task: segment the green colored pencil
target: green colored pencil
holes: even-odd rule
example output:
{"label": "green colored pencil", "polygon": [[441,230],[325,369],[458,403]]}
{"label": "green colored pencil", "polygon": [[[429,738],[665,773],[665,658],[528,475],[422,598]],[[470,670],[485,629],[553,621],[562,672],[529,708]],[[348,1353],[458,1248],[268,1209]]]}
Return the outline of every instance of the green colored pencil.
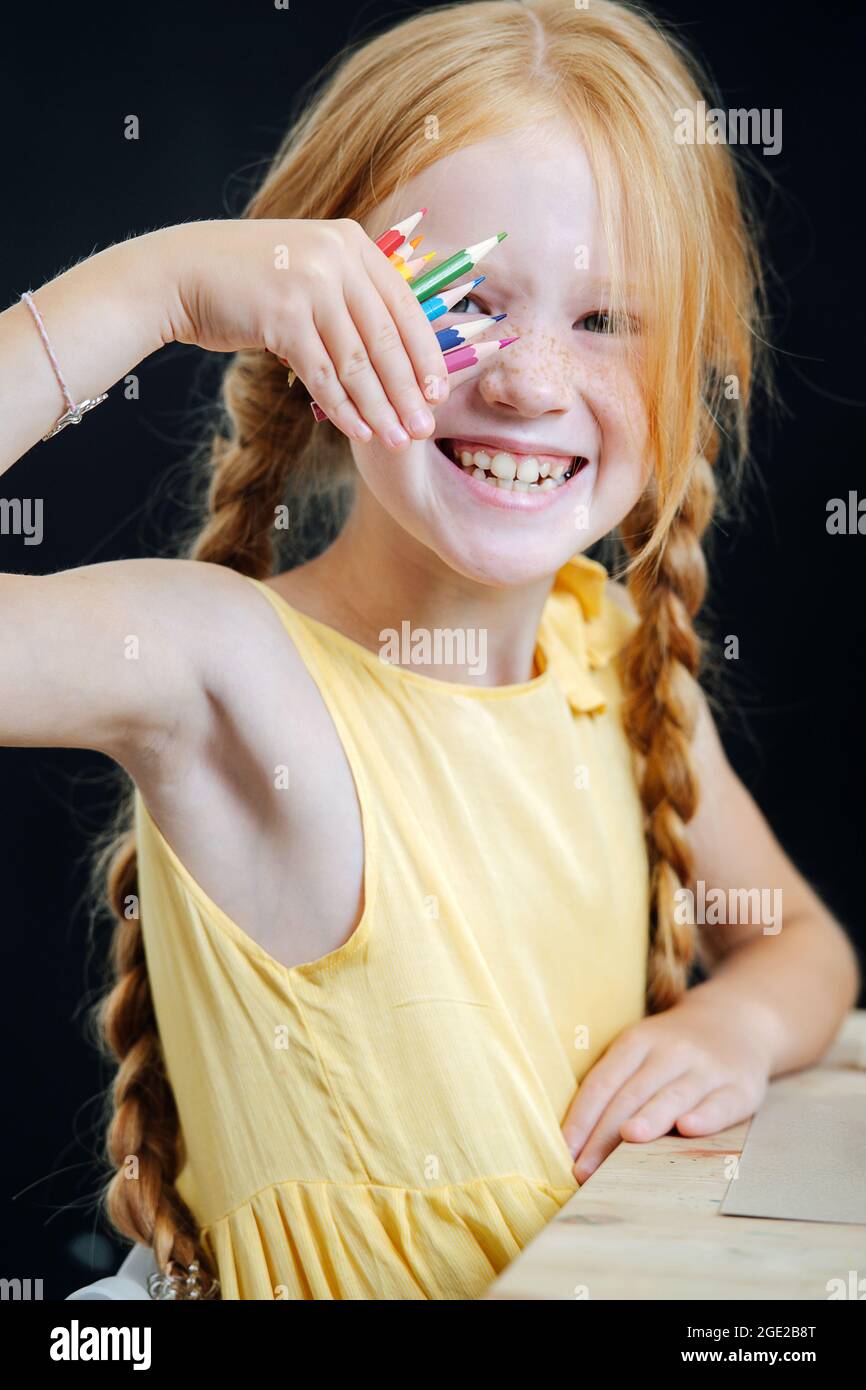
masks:
{"label": "green colored pencil", "polygon": [[485,255],[505,238],[507,233],[501,232],[496,235],[456,253],[447,259],[440,265],[420,275],[408,283],[420,302],[437,293],[457,275],[465,271],[471,270]]}

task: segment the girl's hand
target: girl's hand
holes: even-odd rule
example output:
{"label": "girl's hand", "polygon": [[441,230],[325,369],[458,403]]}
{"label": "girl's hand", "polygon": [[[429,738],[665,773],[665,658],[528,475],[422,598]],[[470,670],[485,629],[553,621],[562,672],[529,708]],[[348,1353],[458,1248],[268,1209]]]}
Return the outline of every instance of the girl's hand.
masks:
{"label": "girl's hand", "polygon": [[355,220],[243,219],[182,224],[162,231],[167,255],[175,257],[175,300],[171,329],[174,339],[220,352],[259,348],[286,359],[330,418],[347,436],[366,441],[375,433],[394,450],[431,435],[436,424],[427,402],[448,399],[448,375],[435,333],[407,283]]}
{"label": "girl's hand", "polygon": [[710,981],[689,991],[680,1003],[665,1012],[647,1017],[618,1036],[584,1078],[563,1122],[562,1132],[576,1161],[573,1172],[578,1182],[584,1182],[621,1140],[647,1143],[676,1127],[683,1136],[698,1136],[716,1132],[751,1117],[762,1101],[770,1075],[770,1041],[766,1022],[746,1009],[733,1009],[729,998],[713,1000]]}

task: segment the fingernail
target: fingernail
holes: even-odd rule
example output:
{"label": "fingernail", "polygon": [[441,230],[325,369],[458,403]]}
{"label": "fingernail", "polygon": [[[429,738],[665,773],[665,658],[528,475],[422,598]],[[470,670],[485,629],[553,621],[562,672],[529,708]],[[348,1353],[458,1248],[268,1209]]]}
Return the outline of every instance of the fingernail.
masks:
{"label": "fingernail", "polygon": [[399,447],[409,442],[409,435],[400,426],[391,426],[388,431],[386,437],[388,444],[393,447]]}
{"label": "fingernail", "polygon": [[364,442],[368,441],[372,436],[372,432],[365,422],[361,421],[352,429],[352,437],[359,441]]}
{"label": "fingernail", "polygon": [[447,378],[441,378],[433,377],[425,387],[424,392],[425,397],[430,401],[435,403],[441,401],[447,393],[448,385]]}
{"label": "fingernail", "polygon": [[431,431],[435,425],[434,419],[430,411],[426,409],[420,409],[412,414],[409,419],[409,425],[413,433],[425,434]]}

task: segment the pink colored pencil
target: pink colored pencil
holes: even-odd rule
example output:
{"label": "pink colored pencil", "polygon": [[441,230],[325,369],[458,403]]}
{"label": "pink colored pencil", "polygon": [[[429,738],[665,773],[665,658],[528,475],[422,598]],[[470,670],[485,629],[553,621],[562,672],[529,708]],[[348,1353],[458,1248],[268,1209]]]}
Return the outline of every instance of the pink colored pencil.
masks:
{"label": "pink colored pencil", "polygon": [[516,336],[475,344],[466,344],[445,352],[444,359],[449,374],[458,372],[477,365],[486,358],[506,347],[516,340]]}

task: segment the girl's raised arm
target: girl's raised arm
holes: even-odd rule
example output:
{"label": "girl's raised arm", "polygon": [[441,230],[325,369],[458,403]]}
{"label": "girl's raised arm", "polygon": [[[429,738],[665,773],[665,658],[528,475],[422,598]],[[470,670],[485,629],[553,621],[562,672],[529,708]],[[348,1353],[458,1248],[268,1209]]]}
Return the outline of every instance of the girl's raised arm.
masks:
{"label": "girl's raised arm", "polygon": [[[172,610],[160,597],[177,580],[176,561],[120,561],[47,576],[0,575],[0,742],[7,745],[92,747],[129,762],[135,750],[155,746],[203,695],[181,635],[180,613],[167,623],[159,616]],[[32,293],[71,397],[76,403],[100,395],[171,338],[173,285],[166,241],[172,229],[121,242],[79,264]],[[28,306],[20,301],[0,315],[0,472],[4,472],[53,427],[67,407],[51,362]],[[98,453],[98,423],[84,419]],[[63,450],[62,433],[43,447]],[[91,474],[82,485],[98,486]]]}
{"label": "girl's raised arm", "polygon": [[[31,295],[74,403],[98,397],[153,352],[171,341],[193,343],[213,351],[264,350],[287,359],[339,428],[356,437],[371,437],[359,410],[386,444],[397,449],[435,428],[422,391],[432,375],[439,380],[433,399],[447,399],[447,372],[434,332],[407,284],[355,221],[247,220],[180,224],[118,243],[67,271]],[[108,563],[42,577],[0,575],[0,743],[16,745],[93,747],[130,765],[143,750],[165,747],[184,719],[204,717],[207,696],[202,635],[215,618],[214,585],[241,584],[236,575],[189,561],[142,560]],[[53,365],[27,303],[18,302],[0,315],[0,474],[50,431],[67,407]],[[98,449],[98,416],[84,424]],[[62,450],[63,434],[45,446]]]}

